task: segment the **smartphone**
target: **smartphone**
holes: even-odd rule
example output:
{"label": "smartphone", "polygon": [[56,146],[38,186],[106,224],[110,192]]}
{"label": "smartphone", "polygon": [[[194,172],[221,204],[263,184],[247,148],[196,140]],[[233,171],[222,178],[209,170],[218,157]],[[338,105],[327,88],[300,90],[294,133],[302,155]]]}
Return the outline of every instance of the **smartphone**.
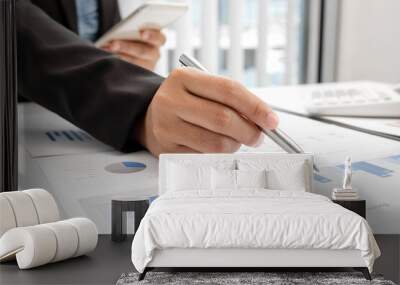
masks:
{"label": "smartphone", "polygon": [[147,2],[136,9],[127,17],[112,28],[94,43],[96,47],[100,47],[113,40],[140,40],[140,30],[145,29],[153,29],[160,30],[165,27],[170,25],[186,13],[188,9],[188,4],[180,3],[156,2]]}

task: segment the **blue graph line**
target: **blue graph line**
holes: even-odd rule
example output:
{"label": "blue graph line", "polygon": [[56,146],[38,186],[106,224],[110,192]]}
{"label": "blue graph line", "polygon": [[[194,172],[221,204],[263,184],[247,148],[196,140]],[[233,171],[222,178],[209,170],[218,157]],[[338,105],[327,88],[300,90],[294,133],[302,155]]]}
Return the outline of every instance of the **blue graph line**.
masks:
{"label": "blue graph line", "polygon": [[396,156],[391,156],[384,159],[395,164],[400,164],[400,155],[394,155]]}
{"label": "blue graph line", "polygon": [[[365,161],[362,161],[358,162],[352,163],[352,170],[355,171],[363,171],[376,176],[383,177],[390,177],[394,171],[389,169],[384,168]],[[344,169],[344,165],[339,165],[336,167],[343,169]]]}
{"label": "blue graph line", "polygon": [[46,132],[46,134],[51,141],[56,141],[56,140],[50,132]]}
{"label": "blue graph line", "polygon": [[314,180],[321,183],[327,183],[332,181],[330,179],[325,177],[318,174],[314,174]]}
{"label": "blue graph line", "polygon": [[64,131],[62,131],[62,132],[66,138],[67,138],[72,141],[74,141],[74,138],[70,136],[68,132]]}
{"label": "blue graph line", "polygon": [[76,138],[81,141],[85,141],[84,140],[79,134],[72,130],[69,132]]}

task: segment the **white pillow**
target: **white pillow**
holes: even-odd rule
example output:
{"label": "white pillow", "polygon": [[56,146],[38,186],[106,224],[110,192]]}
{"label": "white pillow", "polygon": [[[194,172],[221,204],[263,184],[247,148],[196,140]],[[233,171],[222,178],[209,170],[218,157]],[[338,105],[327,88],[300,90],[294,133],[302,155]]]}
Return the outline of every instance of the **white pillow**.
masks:
{"label": "white pillow", "polygon": [[273,169],[268,170],[267,174],[268,188],[274,190],[305,191],[310,188],[308,178],[308,164],[304,161],[280,161],[275,165]]}
{"label": "white pillow", "polygon": [[267,188],[267,172],[264,168],[263,170],[236,170],[237,180],[237,187],[238,189],[243,188]]}
{"label": "white pillow", "polygon": [[212,189],[215,190],[236,190],[236,170],[226,169],[220,169],[212,168]]}
{"label": "white pillow", "polygon": [[198,190],[203,190],[211,189],[211,167],[200,167],[192,165],[185,165],[183,164],[169,163],[167,173],[168,173],[167,182],[167,187],[168,191],[184,191],[197,189]]}
{"label": "white pillow", "polygon": [[238,166],[240,170],[255,171],[259,171],[265,169],[266,171],[267,188],[273,190],[303,191],[310,191],[312,181],[309,180],[311,170],[306,160],[290,159],[244,159],[238,161]]}

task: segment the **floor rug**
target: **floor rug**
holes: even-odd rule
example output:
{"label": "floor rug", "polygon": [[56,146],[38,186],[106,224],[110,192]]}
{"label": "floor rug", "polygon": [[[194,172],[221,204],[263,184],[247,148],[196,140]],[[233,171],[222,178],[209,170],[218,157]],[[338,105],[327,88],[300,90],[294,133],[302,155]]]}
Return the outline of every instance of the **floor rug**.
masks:
{"label": "floor rug", "polygon": [[366,280],[361,273],[357,272],[267,272],[177,272],[148,272],[144,280],[138,281],[139,273],[134,273],[122,274],[116,284],[119,285],[140,285],[153,284],[162,285],[166,284],[175,285],[193,284],[234,285],[260,284],[271,285],[291,285],[304,284],[353,285],[363,284],[384,285],[396,285],[391,281],[386,280],[380,275],[372,275],[373,281]]}

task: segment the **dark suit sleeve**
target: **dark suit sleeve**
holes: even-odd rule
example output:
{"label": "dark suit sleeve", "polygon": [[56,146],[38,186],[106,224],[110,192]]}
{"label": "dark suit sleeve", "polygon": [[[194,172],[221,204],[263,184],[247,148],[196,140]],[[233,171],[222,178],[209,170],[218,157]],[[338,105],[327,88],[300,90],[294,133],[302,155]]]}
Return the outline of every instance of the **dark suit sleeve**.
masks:
{"label": "dark suit sleeve", "polygon": [[90,43],[83,40],[54,21],[29,1],[19,0],[16,5],[18,52],[18,82],[19,93],[53,111],[100,140],[122,151],[134,151],[141,147],[135,143],[134,132],[134,126],[143,116],[163,78],[140,67],[125,62],[110,54],[96,48]]}

